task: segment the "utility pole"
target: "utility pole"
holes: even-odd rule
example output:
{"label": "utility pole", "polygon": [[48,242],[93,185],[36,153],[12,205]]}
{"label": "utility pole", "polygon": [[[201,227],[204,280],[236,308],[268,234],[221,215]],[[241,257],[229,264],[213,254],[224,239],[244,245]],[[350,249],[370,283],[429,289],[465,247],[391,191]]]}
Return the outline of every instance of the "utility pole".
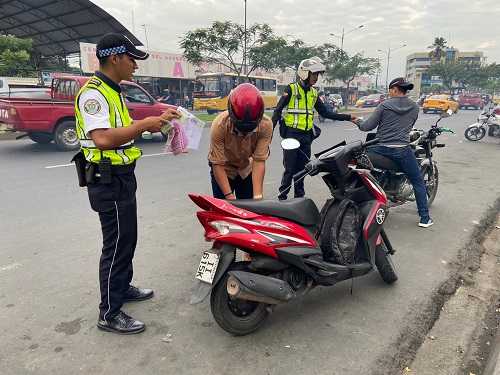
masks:
{"label": "utility pole", "polygon": [[[379,49],[377,50],[380,52],[387,54],[387,63],[386,80],[386,91],[388,91],[388,79],[389,69],[390,59],[391,47],[389,47],[388,51],[383,51]],[[406,46],[406,44],[402,45],[402,46],[392,49],[392,51],[402,48]]]}
{"label": "utility pole", "polygon": [[146,41],[146,49],[149,50],[149,47],[147,33],[147,24],[143,24],[141,25],[144,29]]}

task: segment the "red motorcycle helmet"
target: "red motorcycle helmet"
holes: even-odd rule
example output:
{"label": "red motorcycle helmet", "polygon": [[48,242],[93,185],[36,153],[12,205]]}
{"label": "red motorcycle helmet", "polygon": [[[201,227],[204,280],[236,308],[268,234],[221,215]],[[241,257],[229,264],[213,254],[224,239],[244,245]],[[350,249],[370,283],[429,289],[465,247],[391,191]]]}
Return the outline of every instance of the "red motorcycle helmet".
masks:
{"label": "red motorcycle helmet", "polygon": [[263,116],[265,107],[263,99],[258,89],[250,83],[243,83],[235,88],[230,95],[228,102],[228,112],[235,128],[241,132],[251,132],[257,127]]}

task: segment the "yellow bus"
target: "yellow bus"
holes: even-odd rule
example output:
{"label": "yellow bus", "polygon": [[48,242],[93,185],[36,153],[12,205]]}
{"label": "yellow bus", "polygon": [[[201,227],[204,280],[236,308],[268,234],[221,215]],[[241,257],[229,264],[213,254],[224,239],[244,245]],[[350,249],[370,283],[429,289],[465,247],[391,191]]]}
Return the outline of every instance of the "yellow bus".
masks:
{"label": "yellow bus", "polygon": [[258,76],[239,76],[233,73],[207,73],[199,75],[196,79],[193,94],[193,110],[206,110],[210,114],[222,111],[227,110],[228,100],[229,95],[233,89],[241,83],[248,82],[256,86],[259,90],[264,100],[266,109],[272,108],[276,107],[278,98],[277,91],[277,86],[276,79],[270,77]]}

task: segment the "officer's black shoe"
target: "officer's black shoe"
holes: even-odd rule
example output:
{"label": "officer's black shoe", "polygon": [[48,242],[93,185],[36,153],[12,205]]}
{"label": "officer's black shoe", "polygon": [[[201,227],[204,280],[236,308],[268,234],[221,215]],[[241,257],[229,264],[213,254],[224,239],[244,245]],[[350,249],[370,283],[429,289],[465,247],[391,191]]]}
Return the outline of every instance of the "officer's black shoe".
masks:
{"label": "officer's black shoe", "polygon": [[130,285],[130,287],[128,291],[124,294],[123,298],[123,302],[134,301],[141,301],[146,300],[150,298],[152,298],[154,293],[152,289],[140,289],[134,286]]}
{"label": "officer's black shoe", "polygon": [[100,319],[98,320],[97,327],[102,330],[118,334],[127,335],[136,334],[144,331],[146,327],[144,323],[136,320],[122,311],[114,318],[107,321]]}

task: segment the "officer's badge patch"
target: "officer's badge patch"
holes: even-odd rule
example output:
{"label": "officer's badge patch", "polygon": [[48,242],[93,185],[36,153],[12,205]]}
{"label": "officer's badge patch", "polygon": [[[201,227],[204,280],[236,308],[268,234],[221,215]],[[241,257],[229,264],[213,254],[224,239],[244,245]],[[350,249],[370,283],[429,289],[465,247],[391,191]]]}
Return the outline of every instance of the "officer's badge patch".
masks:
{"label": "officer's badge patch", "polygon": [[288,93],[286,92],[284,92],[282,96],[284,97],[288,97]]}
{"label": "officer's badge patch", "polygon": [[84,106],[84,110],[87,114],[92,115],[93,115],[97,114],[100,110],[101,109],[101,105],[97,100],[93,99],[89,99],[85,101]]}

